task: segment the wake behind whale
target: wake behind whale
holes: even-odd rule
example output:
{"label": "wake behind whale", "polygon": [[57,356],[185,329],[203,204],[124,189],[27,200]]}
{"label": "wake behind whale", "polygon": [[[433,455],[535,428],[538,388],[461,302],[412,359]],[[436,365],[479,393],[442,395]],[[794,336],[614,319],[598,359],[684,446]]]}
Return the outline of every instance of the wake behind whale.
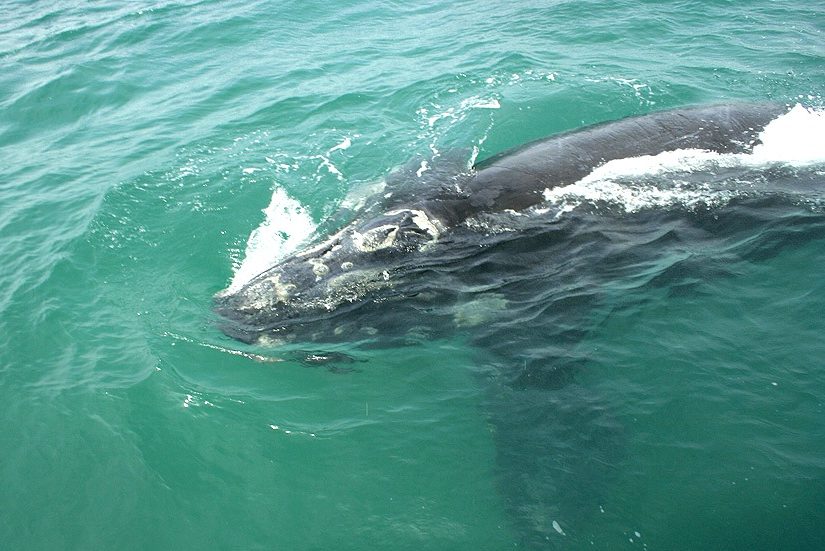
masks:
{"label": "wake behind whale", "polygon": [[[243,283],[236,283],[215,298],[222,329],[233,338],[258,345],[326,347],[341,341],[354,346],[394,346],[461,334],[480,352],[477,365],[488,386],[486,405],[499,456],[500,486],[525,545],[540,544],[562,528],[554,519],[574,519],[593,509],[622,456],[623,430],[597,396],[575,383],[589,352],[579,345],[602,318],[653,288],[686,293],[706,278],[734,276],[736,262],[757,260],[808,240],[825,238],[825,156],[822,112],[771,105],[731,105],[674,110],[611,122],[547,138],[495,156],[472,167],[433,160],[431,172],[423,179],[412,170],[396,174],[364,207],[342,215],[347,220],[328,236],[320,236]],[[801,122],[812,127],[815,135],[792,142]],[[575,535],[576,525],[563,522],[565,533]]]}

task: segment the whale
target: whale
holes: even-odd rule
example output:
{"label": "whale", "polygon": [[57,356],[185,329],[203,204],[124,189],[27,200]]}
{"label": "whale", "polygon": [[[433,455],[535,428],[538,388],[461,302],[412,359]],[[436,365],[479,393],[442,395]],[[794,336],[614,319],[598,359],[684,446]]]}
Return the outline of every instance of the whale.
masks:
{"label": "whale", "polygon": [[[706,278],[736,277],[736,261],[759,260],[807,240],[825,238],[825,218],[820,207],[825,177],[820,165],[809,168],[760,162],[758,154],[771,124],[790,110],[782,104],[728,104],[665,110],[565,131],[497,154],[471,165],[465,152],[427,159],[427,172],[420,158],[387,176],[383,186],[354,207],[342,208],[315,238],[244,283],[217,294],[213,303],[221,331],[266,356],[268,349],[306,365],[325,365],[335,373],[358,371],[376,347],[396,353],[404,347],[425,344],[438,368],[451,369],[456,342],[474,354],[467,368],[478,376],[480,406],[495,444],[496,466],[493,476],[520,547],[545,549],[560,532],[559,518],[568,534],[573,534],[608,496],[628,447],[625,426],[611,406],[616,398],[582,376],[594,362],[587,335],[614,312],[669,293],[700,293]],[[676,159],[665,171],[614,171],[618,163]],[[680,168],[679,158],[692,155],[705,161]]]}
{"label": "whale", "polygon": [[[489,315],[507,299],[494,294],[475,301],[462,301],[461,292],[448,292],[462,270],[469,282],[462,283],[465,291],[491,267],[478,258],[479,247],[496,249],[480,220],[501,213],[525,213],[539,208],[550,191],[576,182],[610,161],[694,148],[721,153],[746,153],[752,151],[766,125],[789,110],[787,106],[771,104],[728,104],[667,110],[598,124],[544,138],[498,154],[463,170],[436,171],[425,186],[414,185],[416,178],[408,172],[408,181],[377,195],[372,204],[328,236],[321,236],[256,276],[238,289],[222,292],[215,296],[215,311],[220,315],[222,331],[234,338],[250,344],[277,344],[291,341],[322,342],[399,337],[404,332],[460,326]],[[556,231],[550,242],[565,238],[562,231]],[[442,304],[453,304],[453,312],[444,312]],[[531,231],[525,230],[521,236],[528,243]],[[498,267],[506,278],[506,265]]]}

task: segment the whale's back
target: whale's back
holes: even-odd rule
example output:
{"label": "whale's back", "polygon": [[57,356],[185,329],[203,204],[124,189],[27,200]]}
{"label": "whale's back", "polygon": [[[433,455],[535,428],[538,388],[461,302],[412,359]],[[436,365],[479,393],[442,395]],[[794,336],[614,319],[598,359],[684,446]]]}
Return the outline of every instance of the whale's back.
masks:
{"label": "whale's back", "polygon": [[657,154],[680,149],[701,149],[724,153],[741,153],[750,151],[758,142],[759,134],[767,124],[788,110],[786,106],[774,104],[732,104],[665,111],[603,123],[541,139],[503,152],[475,165],[476,174],[466,189],[476,210],[524,209],[542,201],[541,192],[545,189],[577,182],[595,168],[611,160]]}

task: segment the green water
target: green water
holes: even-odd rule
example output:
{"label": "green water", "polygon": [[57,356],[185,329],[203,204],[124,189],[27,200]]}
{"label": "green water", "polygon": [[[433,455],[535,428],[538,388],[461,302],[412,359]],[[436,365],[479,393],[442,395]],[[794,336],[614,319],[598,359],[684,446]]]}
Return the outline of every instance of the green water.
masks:
{"label": "green water", "polygon": [[[313,2],[1,3],[0,22],[0,549],[501,549],[528,546],[499,481],[503,466],[486,412],[485,384],[476,374],[477,353],[459,338],[396,350],[362,353],[354,373],[340,373],[290,362],[262,362],[231,352],[243,349],[216,330],[210,298],[229,283],[275,190],[284,190],[318,223],[333,213],[350,190],[377,180],[415,156],[477,146],[482,157],[550,133],[651,110],[732,100],[766,100],[822,106],[825,92],[825,13],[812,2],[423,2]],[[609,480],[577,480],[583,495],[576,518],[532,518],[550,549],[817,549],[825,539],[825,283],[825,243],[819,238],[785,240],[773,253],[735,262],[725,277],[707,279],[690,293],[664,287],[612,290],[613,309],[581,345],[592,358],[576,386],[599,398],[622,433]],[[576,495],[559,495],[558,503],[577,502]]]}

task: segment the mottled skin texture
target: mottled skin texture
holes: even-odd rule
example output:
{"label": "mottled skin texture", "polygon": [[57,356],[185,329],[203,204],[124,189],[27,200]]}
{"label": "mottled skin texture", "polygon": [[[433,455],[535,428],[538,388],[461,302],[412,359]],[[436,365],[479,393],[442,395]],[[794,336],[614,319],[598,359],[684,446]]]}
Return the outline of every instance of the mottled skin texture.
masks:
{"label": "mottled skin texture", "polygon": [[[607,161],[687,148],[697,148],[726,153],[750,151],[766,124],[787,110],[784,106],[747,104],[691,108],[656,113],[605,123],[545,138],[489,158],[451,181],[406,194],[403,204],[392,198],[379,197],[378,214],[355,220],[332,237],[323,238],[258,275],[236,292],[217,296],[217,312],[230,321],[222,328],[231,336],[251,343],[274,336],[278,341],[288,338],[315,340],[320,333],[297,331],[330,319],[334,313],[389,297],[414,296],[418,291],[406,288],[405,275],[418,269],[421,263],[437,263],[439,257],[448,256],[450,247],[466,246],[473,234],[466,231],[466,220],[486,213],[525,209],[542,203],[544,190],[576,182]],[[342,338],[340,326],[323,328],[322,339]]]}

